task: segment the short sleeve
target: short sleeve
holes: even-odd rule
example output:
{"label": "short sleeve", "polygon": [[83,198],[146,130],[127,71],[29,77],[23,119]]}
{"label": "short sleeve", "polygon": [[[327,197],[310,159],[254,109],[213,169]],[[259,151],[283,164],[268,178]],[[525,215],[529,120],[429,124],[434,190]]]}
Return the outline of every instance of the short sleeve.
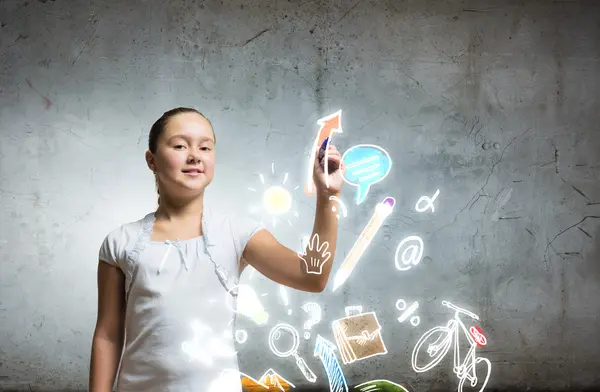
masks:
{"label": "short sleeve", "polygon": [[124,258],[122,250],[123,248],[123,228],[121,227],[107,234],[100,248],[99,253],[99,259],[105,262],[114,266],[120,267]]}
{"label": "short sleeve", "polygon": [[231,223],[234,234],[234,239],[237,253],[240,259],[241,258],[246,246],[249,241],[256,233],[264,228],[263,224],[259,221],[255,219],[251,218],[247,216],[235,216]]}

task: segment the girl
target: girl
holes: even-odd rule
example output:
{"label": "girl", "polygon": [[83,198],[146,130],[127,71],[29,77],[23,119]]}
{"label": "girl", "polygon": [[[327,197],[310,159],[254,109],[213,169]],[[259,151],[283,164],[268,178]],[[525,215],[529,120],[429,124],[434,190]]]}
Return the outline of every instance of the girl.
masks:
{"label": "girl", "polygon": [[[238,279],[245,266],[249,264],[265,276],[278,283],[306,292],[321,292],[327,283],[335,253],[337,234],[337,219],[331,208],[336,206],[329,196],[339,196],[343,182],[344,167],[336,147],[321,148],[315,156],[313,181],[317,190],[316,212],[311,243],[302,256],[280,244],[269,231],[248,220],[214,211],[204,204],[204,191],[214,176],[216,138],[209,120],[196,110],[189,108],[176,108],[165,113],[151,128],[146,159],[148,167],[154,172],[160,197],[158,209],[138,221],[124,224],[107,235],[100,248],[97,280],[98,288],[98,316],[92,343],[89,388],[93,392],[111,392],[119,364],[117,391],[176,392],[206,391],[219,380],[224,369],[237,370],[237,357],[234,348],[232,328]],[[241,388],[238,374],[236,385],[216,389],[225,392],[239,392]],[[324,173],[324,157],[328,155],[328,174]]]}

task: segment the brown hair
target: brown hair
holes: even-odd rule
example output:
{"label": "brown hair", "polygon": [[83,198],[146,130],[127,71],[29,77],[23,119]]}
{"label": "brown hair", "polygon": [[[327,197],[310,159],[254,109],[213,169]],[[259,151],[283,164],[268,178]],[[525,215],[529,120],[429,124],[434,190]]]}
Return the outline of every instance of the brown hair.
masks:
{"label": "brown hair", "polygon": [[[216,136],[213,129],[212,124],[208,118],[196,109],[187,107],[178,107],[165,112],[164,112],[162,116],[157,120],[155,122],[152,126],[149,134],[149,138],[148,142],[151,153],[156,154],[158,147],[158,141],[159,137],[163,134],[165,130],[169,120],[173,117],[179,114],[188,113],[196,113],[200,115],[206,119],[209,123],[213,132],[214,140],[216,144]],[[160,204],[160,196],[157,179],[155,177],[156,184],[156,188],[158,195],[158,204]]]}

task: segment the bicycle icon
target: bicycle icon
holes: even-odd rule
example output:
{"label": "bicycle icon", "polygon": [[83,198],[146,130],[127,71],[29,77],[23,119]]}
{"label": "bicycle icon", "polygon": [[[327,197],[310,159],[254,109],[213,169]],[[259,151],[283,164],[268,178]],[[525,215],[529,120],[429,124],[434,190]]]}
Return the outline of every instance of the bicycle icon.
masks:
{"label": "bicycle icon", "polygon": [[[459,317],[461,313],[470,317],[475,320],[480,320],[477,315],[454,305],[447,301],[442,301],[442,305],[455,310],[454,317],[444,326],[436,326],[425,333],[416,344],[412,353],[411,361],[414,370],[419,373],[428,371],[441,362],[449,350],[451,345],[454,345],[454,360],[453,371],[459,379],[458,391],[462,392],[466,380],[470,380],[470,387],[475,388],[481,378],[481,370],[478,378],[475,366],[483,362],[486,368],[484,380],[479,392],[483,391],[489,379],[491,371],[491,362],[485,357],[476,357],[475,350],[477,345],[484,346],[487,342],[479,327],[472,327],[469,331]],[[462,363],[459,346],[459,333],[461,329],[468,340],[470,347]],[[426,363],[422,365],[418,364],[418,354],[424,354]]]}

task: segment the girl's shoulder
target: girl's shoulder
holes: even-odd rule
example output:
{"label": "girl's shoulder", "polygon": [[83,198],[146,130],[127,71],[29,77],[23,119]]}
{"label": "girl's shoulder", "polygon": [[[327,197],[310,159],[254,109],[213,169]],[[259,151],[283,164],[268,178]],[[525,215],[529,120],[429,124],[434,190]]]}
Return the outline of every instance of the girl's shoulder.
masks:
{"label": "girl's shoulder", "polygon": [[121,224],[120,226],[111,230],[106,236],[107,238],[109,237],[114,240],[120,241],[121,243],[125,243],[133,239],[135,239],[145,230],[152,229],[152,221],[153,213],[148,213],[143,217],[135,221],[132,221]]}
{"label": "girl's shoulder", "polygon": [[151,219],[154,214],[150,213],[142,218],[131,222],[127,222],[113,229],[106,234],[100,249],[100,259],[109,263],[118,265],[126,259],[126,251],[134,246],[137,241],[145,231],[151,230]]}

